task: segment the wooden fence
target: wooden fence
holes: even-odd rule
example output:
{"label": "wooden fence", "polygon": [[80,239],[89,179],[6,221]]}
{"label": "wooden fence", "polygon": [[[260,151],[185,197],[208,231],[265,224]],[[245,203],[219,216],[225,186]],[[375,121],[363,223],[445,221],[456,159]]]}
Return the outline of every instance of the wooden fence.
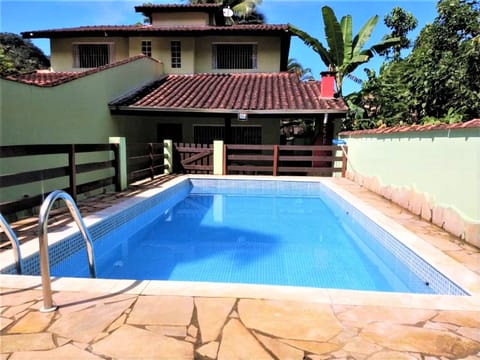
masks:
{"label": "wooden fence", "polygon": [[163,174],[165,169],[164,160],[164,143],[137,143],[127,144],[127,161],[128,185],[136,181],[148,178],[153,180],[156,175]]}
{"label": "wooden fence", "polygon": [[177,173],[200,174],[213,174],[213,144],[197,144],[175,143],[174,146],[174,160],[173,158],[174,167],[173,171]]}
{"label": "wooden fence", "polygon": [[[34,145],[0,146],[0,159],[11,158],[11,161],[17,164],[16,168],[21,168],[23,163],[30,167],[24,171],[18,170],[13,173],[7,174],[2,171],[0,175],[0,188],[4,189],[8,187],[38,183],[42,183],[47,180],[58,179],[68,177],[68,187],[64,189],[76,200],[78,194],[112,185],[114,185],[116,190],[120,190],[119,161],[119,151],[118,144],[61,144],[57,145]],[[38,192],[21,198],[9,201],[1,201],[0,206],[0,212],[7,214],[13,213],[40,205],[47,193]],[[39,170],[31,170],[35,160],[31,157],[39,155],[60,155],[59,163],[67,163],[67,166],[58,166],[44,169],[40,166],[35,166]],[[114,169],[114,175],[79,184],[77,183],[79,174],[86,174],[101,170],[107,170]],[[96,161],[85,161],[79,164],[76,156],[81,153],[94,153],[93,158],[107,158],[110,160]],[[100,154],[106,152],[113,153],[113,160],[111,155]],[[38,158],[40,162],[48,160],[41,160],[46,158]],[[34,187],[41,190],[41,186]]]}
{"label": "wooden fence", "polygon": [[[331,176],[335,173],[340,173],[345,176],[347,160],[347,147],[335,146],[303,146],[281,145],[243,145],[225,144],[224,148],[223,161],[223,174],[282,175],[302,175]],[[196,144],[174,143],[174,173],[202,174],[213,174],[213,144]]]}
{"label": "wooden fence", "polygon": [[[340,172],[345,177],[347,159],[347,147],[323,145],[319,146],[269,145],[240,145],[226,144],[224,147],[224,156],[223,173],[227,174],[280,175],[300,175],[331,176],[335,173]],[[343,154],[338,157],[337,152]]]}
{"label": "wooden fence", "polygon": [[[33,188],[38,189],[37,193],[9,201],[1,201],[0,210],[3,214],[9,214],[38,206],[48,194],[40,185],[47,180],[58,179],[68,177],[68,187],[64,189],[76,200],[78,194],[112,185],[119,191],[121,187],[119,171],[120,167],[119,144],[63,144],[61,145],[40,145],[0,146],[0,159],[8,158],[16,164],[15,168],[20,169],[20,163],[31,165],[28,169],[0,175],[0,186],[1,190],[12,186],[34,184]],[[241,145],[225,144],[223,150],[223,174],[280,175],[304,175],[331,176],[335,173],[341,173],[345,177],[346,167],[347,148],[338,146],[302,146],[280,145]],[[159,143],[127,144],[127,173],[128,183],[148,178],[152,179],[157,175],[164,173],[165,166],[164,143]],[[173,165],[172,173],[213,174],[213,145],[176,143],[173,147],[173,159],[169,159]],[[34,160],[29,158],[37,155],[61,155],[53,163],[68,164],[65,166],[32,166]],[[114,175],[105,176],[99,179],[97,174],[94,181],[85,181],[84,173],[88,178],[93,178],[92,171],[114,169]],[[105,152],[113,152],[113,156],[107,155],[108,160],[84,160],[88,159],[105,158]],[[78,161],[77,156],[81,153],[94,154],[82,157],[83,161]],[[83,175],[84,182],[77,185],[79,173]],[[104,155],[94,155],[103,151]],[[39,159],[39,161],[53,162]],[[21,158],[27,158],[25,162]]]}

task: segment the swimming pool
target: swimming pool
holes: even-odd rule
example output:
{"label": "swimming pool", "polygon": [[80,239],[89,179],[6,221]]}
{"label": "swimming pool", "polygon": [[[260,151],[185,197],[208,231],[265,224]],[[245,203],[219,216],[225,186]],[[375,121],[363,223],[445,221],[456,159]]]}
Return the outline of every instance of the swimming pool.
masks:
{"label": "swimming pool", "polygon": [[[159,279],[255,283],[371,290],[466,295],[465,291],[452,282],[355,208],[317,181],[228,180],[192,178],[183,181],[118,213],[91,227],[90,231],[95,239],[96,260],[99,277],[144,279],[146,275],[152,276],[148,267],[164,266]],[[83,243],[82,238],[74,237],[54,245],[50,249],[53,276],[88,276],[88,272],[76,271],[81,266],[86,267],[86,260],[81,260]],[[145,246],[155,262],[139,270],[139,262],[128,265],[127,260],[137,249]],[[204,238],[206,229],[214,230],[218,238],[229,238],[230,242],[220,242],[216,248],[198,244],[190,239]],[[353,243],[344,242],[345,234],[337,235],[338,226],[314,221],[314,219],[331,215],[341,221],[339,226],[353,237]],[[190,219],[187,229],[180,237],[181,227],[172,223],[173,218]],[[163,244],[144,236],[147,232],[163,234]],[[272,234],[266,230],[273,217],[280,220],[274,227],[279,232]],[[367,266],[357,259],[362,252],[374,263]],[[307,225],[289,221],[295,214],[305,219]],[[77,261],[65,260],[66,256],[80,250]],[[294,234],[294,240],[282,240],[283,233]],[[319,224],[330,229],[325,233],[320,233]],[[316,231],[318,235],[302,234],[308,229]],[[260,240],[255,242],[251,238],[253,234],[260,234]],[[267,210],[261,219],[258,210],[262,207]],[[242,228],[248,219],[255,219],[254,223]],[[156,230],[159,222],[163,222],[164,230]],[[146,239],[141,247],[137,244],[138,239]],[[326,253],[333,253],[334,257],[326,260]],[[252,203],[255,198],[263,199],[262,203]],[[190,193],[187,202],[178,203]],[[247,197],[250,201],[241,200],[239,194]],[[375,242],[361,240],[375,237]],[[274,203],[280,204],[272,214]],[[155,227],[142,227],[155,222]],[[403,273],[400,278],[389,275]],[[136,237],[134,232],[140,232],[143,236]],[[290,262],[297,266],[292,271]],[[302,241],[298,241],[300,234],[304,235]],[[130,267],[133,272],[123,272]],[[212,271],[212,264],[218,267]],[[177,208],[169,208],[177,203]],[[114,229],[121,230],[119,235]],[[184,241],[189,234],[190,240]],[[345,254],[347,260],[341,258]],[[193,267],[201,263],[199,268]]]}

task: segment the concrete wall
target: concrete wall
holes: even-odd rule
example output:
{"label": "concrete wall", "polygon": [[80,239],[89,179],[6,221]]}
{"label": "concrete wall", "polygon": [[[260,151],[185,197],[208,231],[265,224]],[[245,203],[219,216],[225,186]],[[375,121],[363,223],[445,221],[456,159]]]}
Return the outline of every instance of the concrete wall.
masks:
{"label": "concrete wall", "polygon": [[129,90],[147,82],[161,75],[161,64],[148,58],[142,58],[126,64],[110,68],[57,86],[46,88],[0,79],[1,99],[1,130],[0,139],[2,145],[45,144],[74,143],[107,143],[110,136],[127,136],[130,131],[137,131],[137,125],[133,121],[120,127],[112,118],[107,103],[114,98],[124,94]]}
{"label": "concrete wall", "polygon": [[444,129],[424,126],[411,131],[404,128],[400,131],[376,131],[342,133],[342,137],[347,141],[349,157],[348,168],[348,176],[357,182],[443,228],[475,245],[480,247],[480,120],[474,120],[475,124],[471,127],[450,126]]}
{"label": "concrete wall", "polygon": [[152,13],[152,26],[162,26],[195,25],[208,25],[209,21],[209,17],[208,13],[190,12],[186,12],[174,13],[168,12],[170,13]]}

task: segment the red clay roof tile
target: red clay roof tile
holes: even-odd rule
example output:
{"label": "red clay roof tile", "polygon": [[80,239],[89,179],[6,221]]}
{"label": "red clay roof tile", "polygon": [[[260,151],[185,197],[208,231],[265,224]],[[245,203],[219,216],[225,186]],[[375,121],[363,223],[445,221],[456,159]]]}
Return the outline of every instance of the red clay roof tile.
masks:
{"label": "red clay roof tile", "polygon": [[373,129],[362,130],[348,131],[341,132],[340,135],[345,136],[353,136],[371,134],[382,134],[404,132],[420,132],[442,130],[446,129],[475,128],[480,128],[480,119],[474,119],[469,121],[461,123],[448,124],[444,123],[438,124],[431,124],[419,125],[419,124],[388,127]]}
{"label": "red clay roof tile", "polygon": [[241,110],[255,112],[264,112],[273,111],[322,113],[326,111],[342,113],[347,112],[347,107],[343,99],[320,98],[320,82],[301,82],[295,73],[282,72],[278,73],[240,73],[218,74],[169,75],[150,86],[110,104],[113,108],[118,107],[134,109],[136,108],[171,111],[177,109],[196,111],[202,110],[223,111],[229,112]]}
{"label": "red clay roof tile", "polygon": [[[146,57],[145,55],[141,54],[136,56],[103,66],[78,72],[58,72],[40,71],[5,77],[5,79],[25,84],[43,87],[52,87],[89,75],[111,68],[125,64]],[[153,61],[158,61],[151,58],[147,58]]]}
{"label": "red clay roof tile", "polygon": [[25,38],[49,38],[71,36],[123,36],[158,35],[176,33],[186,34],[196,32],[211,34],[259,33],[288,33],[288,25],[284,24],[236,24],[229,26],[193,25],[158,26],[146,25],[109,25],[87,26],[53,29],[25,31],[20,34]]}

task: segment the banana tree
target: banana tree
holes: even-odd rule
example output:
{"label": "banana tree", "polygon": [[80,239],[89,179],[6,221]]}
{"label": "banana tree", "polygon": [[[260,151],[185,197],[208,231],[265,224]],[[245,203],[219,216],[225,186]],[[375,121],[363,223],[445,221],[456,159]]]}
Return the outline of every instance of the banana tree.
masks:
{"label": "banana tree", "polygon": [[390,38],[374,45],[367,49],[362,49],[369,39],[378,21],[378,15],[371,17],[363,26],[355,37],[352,36],[352,19],[351,15],[345,15],[339,23],[333,11],[329,6],[322,7],[322,13],[326,38],[328,46],[328,49],[317,39],[293,25],[289,24],[290,31],[301,39],[306,45],[310,47],[319,54],[321,59],[331,72],[335,72],[337,91],[341,96],[344,76],[349,76],[359,65],[367,62],[377,53],[398,44],[400,40],[399,38]]}

